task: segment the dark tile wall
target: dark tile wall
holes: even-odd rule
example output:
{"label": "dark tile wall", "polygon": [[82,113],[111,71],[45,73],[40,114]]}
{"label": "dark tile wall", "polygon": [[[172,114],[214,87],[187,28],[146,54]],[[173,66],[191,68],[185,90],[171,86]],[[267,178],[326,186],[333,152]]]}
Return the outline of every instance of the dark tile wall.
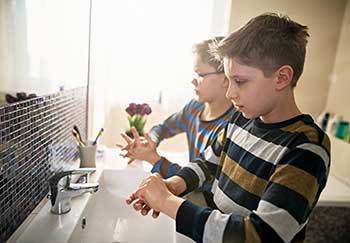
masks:
{"label": "dark tile wall", "polygon": [[34,99],[0,107],[0,242],[5,242],[38,204],[48,193],[48,185],[47,180],[54,172],[69,168],[78,155],[76,147],[76,143],[71,133],[71,129],[75,124],[79,127],[82,137],[86,137],[86,113],[87,87],[82,87],[49,95],[38,97]]}

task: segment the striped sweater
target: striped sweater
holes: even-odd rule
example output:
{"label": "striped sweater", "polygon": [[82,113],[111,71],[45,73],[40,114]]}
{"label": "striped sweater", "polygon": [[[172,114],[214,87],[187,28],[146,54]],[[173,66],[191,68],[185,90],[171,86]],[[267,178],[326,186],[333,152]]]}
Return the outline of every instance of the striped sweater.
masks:
{"label": "striped sweater", "polygon": [[199,186],[207,180],[215,178],[212,189],[215,204],[219,210],[199,207],[187,201],[181,204],[176,217],[176,225],[177,231],[186,235],[199,242],[290,242],[303,241],[305,237],[305,231],[309,216],[326,184],[330,163],[330,142],[326,134],[316,126],[312,118],[308,115],[301,115],[283,122],[272,124],[264,124],[259,119],[251,120],[245,119],[241,113],[236,112],[227,126],[212,145],[207,148],[202,158],[197,159],[179,171],[178,175],[185,180],[188,192]]}
{"label": "striped sweater", "polygon": [[[187,138],[189,153],[189,161],[193,161],[197,157],[215,140],[219,132],[224,129],[231,118],[234,112],[233,106],[218,118],[210,121],[205,121],[200,118],[200,115],[204,108],[204,104],[193,99],[185,105],[183,109],[167,118],[163,123],[153,127],[149,133],[153,141],[154,141],[158,144],[164,139],[169,138],[181,133],[185,132]],[[177,171],[181,168],[178,164],[171,162],[163,157],[153,166],[152,173],[158,172],[165,178],[175,175]]]}

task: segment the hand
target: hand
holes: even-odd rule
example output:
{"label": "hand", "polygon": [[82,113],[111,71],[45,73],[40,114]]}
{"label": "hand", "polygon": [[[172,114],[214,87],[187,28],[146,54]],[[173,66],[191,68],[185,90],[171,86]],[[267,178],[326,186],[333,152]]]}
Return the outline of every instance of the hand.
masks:
{"label": "hand", "polygon": [[[144,201],[140,200],[139,200],[135,202],[133,206],[136,211],[141,211],[141,214],[144,216],[146,216],[149,212],[151,209]],[[153,218],[157,218],[159,216],[160,212],[153,210],[152,215]],[[127,198],[127,203],[130,204],[131,204],[131,202],[129,203]]]}
{"label": "hand", "polygon": [[170,192],[177,196],[184,192],[185,191],[187,187],[185,181],[180,177],[176,175],[164,180],[165,183],[167,187]]}
{"label": "hand", "polygon": [[134,127],[133,128],[132,126],[131,131],[134,137],[134,139],[132,139],[125,134],[122,133],[121,135],[127,143],[127,145],[125,146],[117,144],[117,146],[121,148],[122,150],[126,150],[127,152],[126,154],[122,154],[123,157],[127,157],[131,159],[127,162],[130,163],[135,159],[143,160],[148,162],[152,164],[153,165],[158,161],[161,159],[156,150],[157,145],[156,144],[150,137],[148,134],[145,134],[145,137],[140,137],[137,131]]}
{"label": "hand", "polygon": [[[135,146],[134,141],[133,139],[132,139],[124,133],[122,133],[120,134],[127,143],[126,145],[116,144],[117,147],[121,148],[121,151],[125,151],[126,149],[127,153],[125,154],[120,154],[120,156],[124,157],[122,158],[129,157],[129,155],[128,151],[134,147]],[[129,158],[128,164],[132,163],[135,160],[131,158],[130,160]]]}
{"label": "hand", "polygon": [[149,208],[144,208],[149,211],[152,207],[156,212],[160,212],[163,206],[165,201],[173,194],[169,191],[165,183],[160,174],[155,173],[144,180],[139,187],[135,192],[131,194],[127,200],[127,203],[130,204],[137,199],[140,199],[133,205],[136,210],[140,209],[140,206],[147,207]]}
{"label": "hand", "polygon": [[156,173],[144,180],[137,191],[131,194],[126,201],[129,205],[134,201],[136,201],[133,206],[135,210],[140,211],[142,215],[146,216],[153,207],[153,212],[152,214],[153,218],[157,218],[159,215],[160,210],[165,213],[170,217],[175,218],[177,210],[180,205],[184,200],[175,196],[181,193],[186,190],[186,184],[182,178],[178,176],[174,176],[166,180],[162,179],[161,175]]}

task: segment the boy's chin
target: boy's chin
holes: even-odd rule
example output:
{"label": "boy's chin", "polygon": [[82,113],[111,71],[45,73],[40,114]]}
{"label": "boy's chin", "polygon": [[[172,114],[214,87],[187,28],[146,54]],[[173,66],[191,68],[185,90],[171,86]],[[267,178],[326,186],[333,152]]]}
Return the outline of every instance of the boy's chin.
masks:
{"label": "boy's chin", "polygon": [[241,110],[241,114],[245,117],[243,118],[250,119],[254,119],[258,117],[259,116],[256,116],[253,114],[242,111]]}
{"label": "boy's chin", "polygon": [[205,101],[203,98],[197,95],[196,98],[196,100],[200,103],[204,103]]}

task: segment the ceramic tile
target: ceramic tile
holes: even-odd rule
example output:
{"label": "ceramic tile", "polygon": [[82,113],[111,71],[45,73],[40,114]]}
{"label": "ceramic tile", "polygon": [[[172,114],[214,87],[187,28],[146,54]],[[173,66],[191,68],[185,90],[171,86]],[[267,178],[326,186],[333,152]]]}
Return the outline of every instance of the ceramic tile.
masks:
{"label": "ceramic tile", "polygon": [[74,124],[78,126],[84,138],[86,135],[86,87],[81,87],[20,102],[0,107],[0,242],[5,242],[37,205],[48,194],[48,185],[47,180],[53,173],[59,171],[68,166],[76,159],[78,155],[75,141],[70,131]]}

